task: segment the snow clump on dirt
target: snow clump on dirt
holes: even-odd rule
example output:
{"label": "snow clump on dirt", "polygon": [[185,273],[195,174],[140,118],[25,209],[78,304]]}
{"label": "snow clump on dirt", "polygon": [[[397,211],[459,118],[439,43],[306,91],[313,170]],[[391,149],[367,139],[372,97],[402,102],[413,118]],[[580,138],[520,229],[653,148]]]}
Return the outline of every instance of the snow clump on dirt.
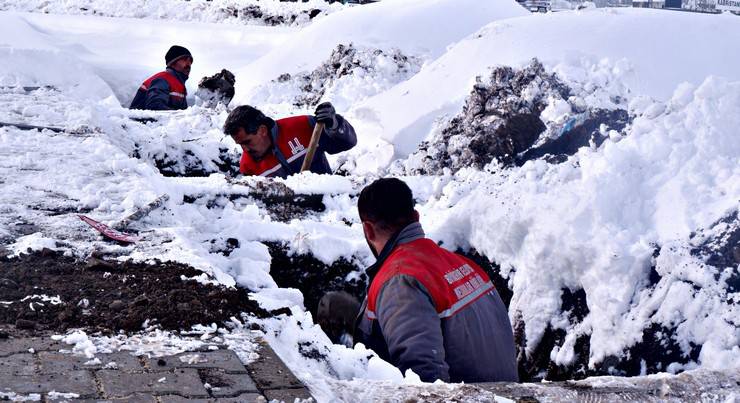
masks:
{"label": "snow clump on dirt", "polygon": [[259,87],[251,102],[260,105],[275,105],[286,104],[296,108],[310,110],[323,99],[330,100],[338,111],[343,111],[360,101],[382,92],[393,86],[410,78],[420,70],[422,63],[422,58],[405,54],[399,49],[381,49],[355,45],[351,43],[347,45],[339,44],[327,59],[312,71],[293,74],[284,73],[270,82]]}

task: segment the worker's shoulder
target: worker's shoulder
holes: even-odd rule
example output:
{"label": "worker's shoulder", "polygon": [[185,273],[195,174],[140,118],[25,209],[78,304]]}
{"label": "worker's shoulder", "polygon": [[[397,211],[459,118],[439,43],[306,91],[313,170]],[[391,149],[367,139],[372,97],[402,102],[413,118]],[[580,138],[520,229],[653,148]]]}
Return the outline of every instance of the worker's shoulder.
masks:
{"label": "worker's shoulder", "polygon": [[312,125],[313,118],[309,115],[296,115],[294,116],[286,117],[276,120],[277,123],[281,128],[285,126],[302,125]]}

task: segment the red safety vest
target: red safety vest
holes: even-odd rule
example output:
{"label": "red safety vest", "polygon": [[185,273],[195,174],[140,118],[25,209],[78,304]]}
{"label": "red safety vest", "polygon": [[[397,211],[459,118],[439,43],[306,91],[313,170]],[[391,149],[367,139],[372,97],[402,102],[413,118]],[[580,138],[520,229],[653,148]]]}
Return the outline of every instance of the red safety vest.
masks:
{"label": "red safety vest", "polygon": [[153,81],[160,78],[166,80],[169,86],[170,90],[169,96],[171,105],[176,105],[182,102],[186,97],[187,93],[185,85],[178,80],[174,75],[167,71],[162,71],[152,76],[143,82],[139,89],[145,92],[148,90]]}
{"label": "red safety vest", "polygon": [[366,312],[367,319],[376,320],[376,306],[377,298],[385,282],[396,275],[402,274],[411,276],[421,283],[431,295],[439,318],[449,318],[479,298],[495,289],[487,274],[478,266],[469,259],[443,249],[430,239],[423,238],[399,245],[392,251],[379,270],[368,290],[368,300]]}
{"label": "red safety vest", "polygon": [[[295,165],[293,162],[299,159],[302,163],[302,159],[305,155],[313,132],[313,127],[307,115],[302,115],[281,119],[276,121],[277,129],[277,147],[287,161],[288,164]],[[280,170],[283,167],[274,152],[270,151],[265,157],[258,161],[254,161],[250,155],[244,149],[240,162],[240,172],[245,175],[253,175],[270,176]]]}

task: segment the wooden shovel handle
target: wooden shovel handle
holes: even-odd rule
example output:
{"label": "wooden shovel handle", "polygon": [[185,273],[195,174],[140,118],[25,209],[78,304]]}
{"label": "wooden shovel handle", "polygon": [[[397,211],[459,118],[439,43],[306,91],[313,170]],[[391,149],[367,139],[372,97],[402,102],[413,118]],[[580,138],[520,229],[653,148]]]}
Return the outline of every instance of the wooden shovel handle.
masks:
{"label": "wooden shovel handle", "polygon": [[315,125],[310,142],[309,146],[303,161],[300,173],[309,170],[315,154],[320,138],[322,132],[324,128],[324,123],[317,122]]}

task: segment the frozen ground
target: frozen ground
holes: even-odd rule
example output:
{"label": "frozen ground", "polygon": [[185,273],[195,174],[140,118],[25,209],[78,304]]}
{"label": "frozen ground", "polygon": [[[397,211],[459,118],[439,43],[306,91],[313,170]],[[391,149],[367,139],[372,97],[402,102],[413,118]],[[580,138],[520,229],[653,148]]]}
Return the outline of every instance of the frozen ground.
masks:
{"label": "frozen ground", "polygon": [[[399,386],[415,382],[363,349],[331,345],[305,306],[315,295],[277,286],[273,243],[298,256],[312,255],[317,268],[344,260],[352,278],[362,278],[358,270],[372,262],[354,207],[358,190],[378,175],[399,174],[412,186],[427,234],[452,249],[475,250],[491,261],[503,287],[511,289],[510,314],[519,334],[520,368],[529,379],[565,379],[596,375],[648,375],[686,371],[700,379],[720,370],[731,379],[739,378],[740,313],[738,309],[738,211],[740,200],[740,143],[736,142],[740,101],[740,60],[731,45],[740,39],[740,24],[735,16],[608,9],[528,16],[515,2],[447,1],[387,1],[337,12],[304,28],[205,23],[167,14],[156,25],[127,9],[96,3],[106,17],[0,12],[0,121],[59,127],[61,132],[0,128],[0,244],[12,255],[47,246],[81,258],[95,252],[112,259],[145,261],[155,258],[186,263],[207,273],[208,280],[250,288],[266,310],[287,306],[293,314],[259,321],[270,344],[322,402],[354,396],[395,399],[448,390],[450,399],[462,392],[459,386]],[[125,109],[141,80],[161,67],[162,54],[172,42],[188,46],[196,57],[189,89],[192,95],[198,78],[228,68],[237,74],[236,104],[253,102],[272,114],[306,113],[314,100],[334,100],[360,133],[359,147],[332,160],[347,176],[300,175],[284,180],[232,179],[238,150],[219,130],[229,110],[197,107],[174,113],[132,112]],[[535,147],[583,127],[596,109],[628,113],[628,124],[618,128],[610,120],[586,133],[601,139],[552,161],[541,158],[510,165],[495,152],[471,165],[438,163],[435,152],[459,156],[474,139],[465,124],[502,128],[524,113],[539,119],[546,131],[536,134]],[[166,204],[129,228],[143,238],[132,247],[106,243],[75,216],[80,211],[111,225],[163,195],[170,196]],[[542,74],[518,87],[495,67],[510,65],[514,75],[535,57],[542,61]],[[304,208],[275,211],[265,194],[308,199]],[[113,343],[109,338],[79,337],[69,340],[95,346],[146,344],[140,335]],[[554,73],[568,91],[545,91],[539,77]],[[247,346],[250,334],[236,324],[222,330]],[[735,393],[699,397],[707,401],[731,401]],[[507,97],[496,97],[492,88],[506,88]],[[4,9],[29,10],[6,1]],[[332,70],[334,56],[344,68]],[[591,384],[611,381],[592,377]],[[428,144],[447,146],[433,151]]]}

